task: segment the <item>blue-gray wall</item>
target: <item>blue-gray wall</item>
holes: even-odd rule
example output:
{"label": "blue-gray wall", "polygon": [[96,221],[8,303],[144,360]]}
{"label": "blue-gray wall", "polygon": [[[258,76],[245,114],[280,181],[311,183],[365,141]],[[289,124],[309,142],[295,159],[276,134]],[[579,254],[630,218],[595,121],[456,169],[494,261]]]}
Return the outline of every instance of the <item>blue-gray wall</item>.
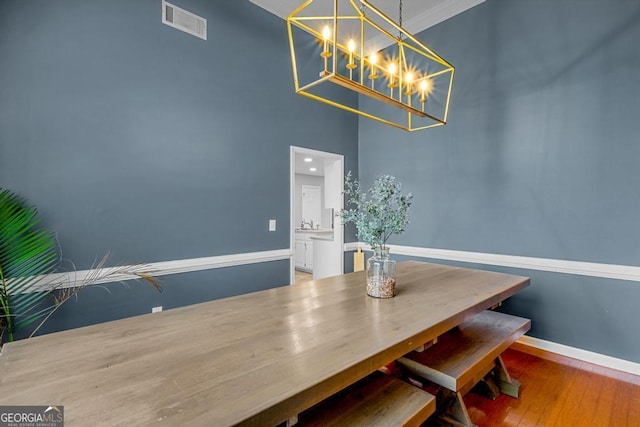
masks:
{"label": "blue-gray wall", "polygon": [[[640,48],[640,2],[633,0],[550,1],[546,0],[490,0],[419,35],[457,68],[448,126],[410,134],[361,118],[359,132],[360,178],[369,183],[378,172],[395,175],[415,196],[408,231],[391,242],[405,245],[570,260],[640,266],[640,142]],[[637,307],[640,303],[640,283],[532,271],[510,270],[533,278],[531,287],[508,301],[506,310],[533,318],[531,335],[551,341],[640,362],[640,336],[637,332]]]}
{"label": "blue-gray wall", "polygon": [[[12,189],[40,208],[46,226],[57,232],[65,258],[74,262],[77,269],[88,268],[108,250],[113,264],[160,261],[289,248],[289,145],[297,145],[345,155],[345,170],[357,170],[357,117],[294,94],[285,22],[245,0],[177,0],[173,3],[208,19],[208,42],[161,24],[161,0],[60,1],[0,0],[0,187]],[[78,302],[70,302],[47,324],[47,330],[57,330],[151,311],[152,306],[172,307],[285,284],[290,280],[287,261],[165,277],[163,295],[146,288],[124,290],[120,284],[83,291]],[[268,232],[268,219],[277,219],[277,232]]]}
{"label": "blue-gray wall", "polygon": [[[65,255],[81,270],[110,249],[114,263],[148,262],[286,248],[288,244],[290,144],[345,154],[346,170],[358,171],[366,183],[378,173],[394,174],[416,195],[410,228],[393,242],[418,246],[640,266],[640,189],[638,185],[640,86],[640,4],[636,1],[490,0],[420,35],[457,68],[449,126],[410,135],[293,95],[284,22],[244,0],[185,0],[173,2],[208,18],[210,39],[206,42],[160,24],[160,0],[73,1],[0,0],[0,186],[15,190],[40,208],[47,226],[57,231]],[[640,362],[640,338],[634,327],[640,295],[639,283],[471,265],[532,276],[532,286],[508,302],[506,310],[533,318],[532,336]],[[165,292],[159,295],[144,285],[94,287],[81,293],[78,302],[70,302],[47,324],[47,332],[148,312],[152,306],[173,307],[288,283],[288,262],[276,262],[164,277]],[[266,232],[269,218],[278,219],[278,232]]]}

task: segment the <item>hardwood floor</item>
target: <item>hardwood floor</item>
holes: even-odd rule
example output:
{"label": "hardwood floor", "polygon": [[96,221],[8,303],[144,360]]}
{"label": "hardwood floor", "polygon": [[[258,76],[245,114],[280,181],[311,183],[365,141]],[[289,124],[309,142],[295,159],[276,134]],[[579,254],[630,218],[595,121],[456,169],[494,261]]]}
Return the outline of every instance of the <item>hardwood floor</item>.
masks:
{"label": "hardwood floor", "polygon": [[480,427],[501,426],[515,427],[544,426],[614,427],[635,426],[640,427],[640,377],[601,367],[550,353],[540,352],[534,355],[511,349],[504,352],[503,359],[513,377],[521,381],[522,385],[519,400],[502,395],[493,401],[472,393],[467,394],[464,399],[473,422]]}
{"label": "hardwood floor", "polygon": [[295,270],[295,283],[293,284],[299,284],[308,281],[312,280],[312,274],[297,270]]}

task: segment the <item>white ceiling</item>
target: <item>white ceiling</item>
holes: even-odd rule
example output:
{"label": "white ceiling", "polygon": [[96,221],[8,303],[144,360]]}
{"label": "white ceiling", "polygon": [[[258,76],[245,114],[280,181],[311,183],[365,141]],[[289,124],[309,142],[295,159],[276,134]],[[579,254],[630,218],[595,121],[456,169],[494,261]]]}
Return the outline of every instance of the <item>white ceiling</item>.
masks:
{"label": "white ceiling", "polygon": [[[426,29],[481,3],[486,0],[403,0],[403,27],[409,32],[414,34]],[[251,2],[284,19],[296,8],[302,4],[304,0],[250,0]],[[399,2],[391,0],[370,0],[369,2],[388,16],[398,22],[399,15]],[[331,15],[333,0],[315,0],[313,4],[318,10],[322,10],[324,14]]]}
{"label": "white ceiling", "polygon": [[[297,174],[301,174],[319,176],[324,176],[325,160],[322,156],[318,157],[318,156],[296,153],[295,158],[295,171]],[[310,162],[305,162],[304,159],[309,158],[313,160]],[[317,171],[310,171],[310,168],[315,168]]]}

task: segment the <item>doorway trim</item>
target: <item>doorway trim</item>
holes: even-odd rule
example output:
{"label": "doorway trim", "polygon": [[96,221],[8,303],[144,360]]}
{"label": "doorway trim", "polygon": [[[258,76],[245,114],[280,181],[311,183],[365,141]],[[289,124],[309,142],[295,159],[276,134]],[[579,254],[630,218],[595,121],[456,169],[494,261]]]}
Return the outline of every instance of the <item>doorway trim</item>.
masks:
{"label": "doorway trim", "polygon": [[[343,209],[343,199],[342,194],[344,191],[344,155],[295,146],[290,146],[290,226],[289,230],[290,234],[290,249],[291,253],[290,264],[290,283],[292,286],[295,282],[295,231],[296,227],[295,220],[295,160],[296,154],[314,156],[317,158],[334,160],[339,162],[338,173],[339,192],[340,208]],[[340,244],[340,271],[344,273],[344,228],[340,216],[336,216],[337,211],[334,211],[334,216],[333,220],[334,226],[334,237]]]}

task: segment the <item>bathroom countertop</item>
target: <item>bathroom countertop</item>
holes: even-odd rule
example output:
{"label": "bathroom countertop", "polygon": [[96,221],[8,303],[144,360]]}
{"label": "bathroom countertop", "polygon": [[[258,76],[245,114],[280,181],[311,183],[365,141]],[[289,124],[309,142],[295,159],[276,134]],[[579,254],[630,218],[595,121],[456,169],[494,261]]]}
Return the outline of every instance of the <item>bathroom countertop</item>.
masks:
{"label": "bathroom countertop", "polygon": [[313,236],[309,237],[313,240],[324,241],[333,241],[334,239],[333,235],[329,236],[323,236],[319,235],[317,236]]}

